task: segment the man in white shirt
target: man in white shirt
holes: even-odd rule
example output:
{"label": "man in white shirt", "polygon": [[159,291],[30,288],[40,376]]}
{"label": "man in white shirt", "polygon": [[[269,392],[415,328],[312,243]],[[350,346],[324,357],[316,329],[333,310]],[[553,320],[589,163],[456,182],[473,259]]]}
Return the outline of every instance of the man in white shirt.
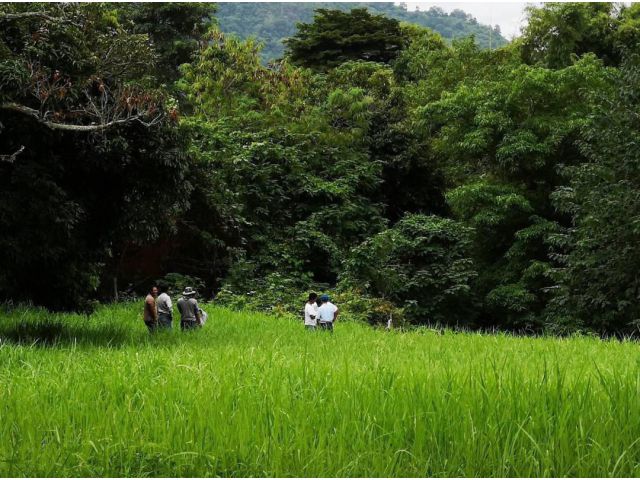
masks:
{"label": "man in white shirt", "polygon": [[160,284],[159,287],[160,293],[156,300],[156,304],[158,315],[158,324],[160,328],[172,328],[172,302],[170,297],[167,292],[169,287],[165,284]]}
{"label": "man in white shirt", "polygon": [[310,330],[315,330],[317,323],[317,316],[318,308],[316,300],[317,300],[317,293],[310,293],[307,301],[305,305],[304,314],[304,321],[305,329]]}
{"label": "man in white shirt", "polygon": [[321,305],[318,310],[317,318],[321,329],[328,330],[333,334],[333,323],[336,321],[339,314],[339,310],[337,306],[331,303],[330,299],[328,295],[325,294],[320,297]]}

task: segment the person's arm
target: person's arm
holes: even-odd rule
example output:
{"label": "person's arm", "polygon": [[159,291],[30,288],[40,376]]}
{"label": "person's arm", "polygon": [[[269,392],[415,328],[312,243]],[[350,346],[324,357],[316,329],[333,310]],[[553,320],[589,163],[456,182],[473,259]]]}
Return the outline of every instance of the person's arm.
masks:
{"label": "person's arm", "polygon": [[197,301],[198,300],[194,300],[195,306],[195,315],[196,321],[199,325],[201,323],[201,319],[199,307]]}
{"label": "person's arm", "polygon": [[168,297],[166,303],[169,310],[172,311],[173,305],[172,306],[172,301],[170,297]]}
{"label": "person's arm", "polygon": [[145,300],[145,307],[148,311],[155,322],[157,322],[157,312],[156,307],[155,300],[151,299],[152,300]]}

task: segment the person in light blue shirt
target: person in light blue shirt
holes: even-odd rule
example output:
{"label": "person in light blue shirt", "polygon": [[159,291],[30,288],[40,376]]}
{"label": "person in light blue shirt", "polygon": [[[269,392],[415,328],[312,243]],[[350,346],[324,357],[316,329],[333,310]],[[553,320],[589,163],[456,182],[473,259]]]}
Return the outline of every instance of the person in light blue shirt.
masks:
{"label": "person in light blue shirt", "polygon": [[321,306],[318,308],[317,317],[320,329],[330,331],[332,334],[333,330],[333,323],[336,321],[339,314],[339,310],[337,306],[332,303],[328,295],[325,294],[320,297]]}

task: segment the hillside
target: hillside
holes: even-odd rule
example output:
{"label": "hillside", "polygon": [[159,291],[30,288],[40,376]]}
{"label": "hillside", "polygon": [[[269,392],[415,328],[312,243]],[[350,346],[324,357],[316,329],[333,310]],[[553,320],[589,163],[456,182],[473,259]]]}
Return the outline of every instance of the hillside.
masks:
{"label": "hillside", "polygon": [[455,10],[449,14],[438,8],[433,7],[427,11],[409,11],[392,3],[226,3],[218,3],[217,18],[222,31],[238,34],[242,39],[253,35],[266,43],[262,55],[264,61],[281,57],[283,53],[282,40],[294,34],[297,22],[310,22],[313,18],[314,10],[318,8],[349,10],[353,8],[366,6],[370,11],[408,22],[414,23],[431,28],[448,40],[474,35],[478,44],[484,48],[494,48],[506,44],[507,40],[500,34],[499,26],[493,28],[478,23],[476,19],[460,10]]}

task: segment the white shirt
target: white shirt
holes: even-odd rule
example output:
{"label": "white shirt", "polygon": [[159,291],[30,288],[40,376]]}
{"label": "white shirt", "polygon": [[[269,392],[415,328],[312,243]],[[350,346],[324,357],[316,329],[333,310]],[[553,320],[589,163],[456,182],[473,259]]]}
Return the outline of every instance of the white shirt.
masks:
{"label": "white shirt", "polygon": [[[307,325],[316,326],[317,322],[317,317],[318,307],[315,302],[311,303],[311,304],[307,302],[305,305],[304,314],[304,324]],[[313,318],[310,317],[313,316]]]}
{"label": "white shirt", "polygon": [[172,312],[172,304],[171,299],[167,293],[162,293],[157,297],[156,302],[157,310],[160,315],[160,313],[171,314]]}
{"label": "white shirt", "polygon": [[334,304],[330,302],[326,302],[320,306],[318,310],[318,314],[317,319],[322,323],[332,323],[335,317],[335,313],[338,309]]}

